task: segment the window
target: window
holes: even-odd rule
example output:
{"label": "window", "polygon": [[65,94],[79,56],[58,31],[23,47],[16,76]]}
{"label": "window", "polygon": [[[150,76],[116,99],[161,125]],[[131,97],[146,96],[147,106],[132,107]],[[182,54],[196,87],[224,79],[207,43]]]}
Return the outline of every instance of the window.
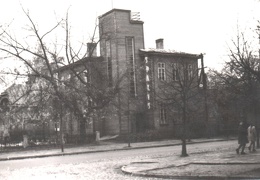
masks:
{"label": "window", "polygon": [[161,104],[160,107],[160,124],[163,125],[167,124],[166,117],[167,113],[166,115],[166,106],[163,104]]}
{"label": "window", "polygon": [[108,64],[107,68],[108,70],[108,83],[110,87],[113,85],[113,81],[112,68],[112,61],[111,57],[109,57],[107,58]]}
{"label": "window", "polygon": [[174,81],[178,81],[179,79],[179,73],[178,64],[177,63],[173,63],[172,66],[172,72],[173,78],[172,76],[173,80]]}
{"label": "window", "polygon": [[114,84],[111,82],[113,82],[112,67],[111,51],[111,49],[110,40],[109,40],[107,41],[106,42],[106,51],[107,67],[107,72],[108,80],[108,84],[110,87]]}
{"label": "window", "polygon": [[191,80],[193,76],[193,68],[191,64],[188,64],[188,79]]}
{"label": "window", "polygon": [[163,81],[166,80],[165,71],[165,63],[158,63],[158,79]]}
{"label": "window", "polygon": [[136,81],[135,66],[135,62],[134,45],[134,38],[132,37],[126,37],[126,57],[128,62],[129,78],[129,92],[132,97],[135,97],[136,95]]}

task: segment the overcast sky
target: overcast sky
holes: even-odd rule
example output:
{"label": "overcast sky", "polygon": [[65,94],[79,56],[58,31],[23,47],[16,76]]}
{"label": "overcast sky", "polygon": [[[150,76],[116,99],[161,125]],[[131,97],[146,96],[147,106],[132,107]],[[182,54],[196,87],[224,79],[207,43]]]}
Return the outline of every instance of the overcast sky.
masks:
{"label": "overcast sky", "polygon": [[30,16],[38,25],[42,31],[50,29],[58,19],[65,16],[69,7],[69,16],[72,29],[75,34],[75,38],[84,39],[88,40],[94,30],[95,21],[97,17],[114,8],[126,9],[135,12],[140,12],[140,17],[144,24],[145,48],[155,48],[155,39],[164,38],[164,45],[165,49],[170,49],[190,53],[205,53],[205,63],[207,67],[220,69],[221,65],[227,57],[228,52],[227,46],[236,35],[238,26],[241,31],[249,33],[257,27],[257,20],[260,20],[260,0],[46,0],[42,1],[38,0],[9,0],[1,3],[0,10],[0,20],[1,24],[12,22],[12,27],[16,27],[14,31],[17,37],[23,35],[20,28],[25,26],[28,22],[26,21],[21,9],[21,5],[30,12]]}

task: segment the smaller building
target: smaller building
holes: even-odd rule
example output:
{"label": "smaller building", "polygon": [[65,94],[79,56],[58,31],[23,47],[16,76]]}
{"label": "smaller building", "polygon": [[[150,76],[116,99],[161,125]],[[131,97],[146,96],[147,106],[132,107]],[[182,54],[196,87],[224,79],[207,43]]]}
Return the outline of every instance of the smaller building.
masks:
{"label": "smaller building", "polygon": [[[64,89],[64,96],[66,97],[66,103],[63,109],[63,132],[67,137],[72,138],[85,137],[88,135],[93,135],[96,131],[100,131],[103,136],[102,114],[99,106],[103,107],[102,106],[101,98],[102,92],[106,92],[106,65],[102,57],[90,56],[77,61],[68,65],[58,68],[55,72],[60,83],[60,87]],[[97,50],[92,49],[94,53]],[[89,54],[93,54],[90,51]],[[61,88],[60,91],[63,91]]]}
{"label": "smaller building", "polygon": [[[179,135],[183,120],[183,107],[184,99],[182,99],[183,91],[187,91],[186,96],[194,95],[194,101],[198,101],[198,97],[195,98],[195,94],[198,94],[199,88],[200,73],[198,65],[201,58],[201,54],[193,54],[164,49],[163,39],[158,39],[156,42],[156,49],[140,49],[140,53],[142,58],[145,63],[146,75],[146,98],[147,110],[150,128],[154,128],[164,133],[171,135]],[[190,102],[187,98],[187,107],[193,105],[194,102]],[[187,117],[187,121],[192,121],[192,117]]]}

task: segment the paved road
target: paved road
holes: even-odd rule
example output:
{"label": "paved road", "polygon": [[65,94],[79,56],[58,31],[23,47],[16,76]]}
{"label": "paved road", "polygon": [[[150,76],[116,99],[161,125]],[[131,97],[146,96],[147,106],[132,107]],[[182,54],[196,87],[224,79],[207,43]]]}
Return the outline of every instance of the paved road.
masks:
{"label": "paved road", "polygon": [[[19,179],[46,179],[50,180],[53,179],[60,179],[64,180],[71,179],[86,179],[90,180],[95,179],[133,179],[156,179],[154,178],[134,177],[121,173],[121,167],[132,162],[142,161],[146,159],[157,158],[161,158],[169,156],[179,156],[181,151],[181,146],[171,146],[169,147],[163,147],[139,149],[125,150],[86,154],[66,156],[41,158],[19,160],[3,161],[0,164],[0,179],[8,179],[12,180]],[[199,153],[215,151],[221,151],[234,146],[236,142],[234,141],[223,141],[225,142],[220,142],[197,144],[188,145],[187,148],[191,157],[193,153]]]}

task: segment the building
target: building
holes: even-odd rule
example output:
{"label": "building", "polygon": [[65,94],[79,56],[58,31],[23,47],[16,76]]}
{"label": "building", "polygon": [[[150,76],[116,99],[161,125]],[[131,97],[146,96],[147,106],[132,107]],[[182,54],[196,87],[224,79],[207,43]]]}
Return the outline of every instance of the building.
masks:
{"label": "building", "polygon": [[[184,106],[183,103],[183,99],[179,97],[182,92],[187,91],[186,96],[189,96],[186,101],[187,107],[192,105],[193,101],[197,101],[197,105],[199,104],[197,96],[195,100],[195,95],[199,94],[199,85],[200,81],[198,65],[201,54],[193,54],[181,52],[177,52],[173,50],[167,50],[163,49],[163,39],[156,39],[156,49],[139,49],[143,61],[145,62],[146,70],[146,86],[147,108],[147,116],[149,120],[149,126],[163,133],[175,135],[179,135],[181,132],[183,114],[182,114]],[[188,99],[192,99],[190,103]],[[192,121],[190,119],[186,121]]]}
{"label": "building", "polygon": [[[103,57],[90,56],[92,57],[87,57],[65,66],[58,68],[55,72],[59,81],[60,92],[64,92],[67,104],[64,106],[62,114],[64,114],[63,118],[63,133],[67,135],[71,140],[81,136],[91,135],[97,131],[104,132],[103,128],[103,118],[98,116],[102,113],[98,110],[97,112],[95,107],[99,106],[99,95],[106,90],[106,86],[104,82],[106,82],[106,77],[104,77],[105,71],[104,67],[106,67]],[[89,51],[89,55],[93,53]],[[58,126],[60,127],[60,123]]]}
{"label": "building", "polygon": [[[142,133],[148,130],[158,131],[173,135],[177,135],[181,126],[181,110],[171,102],[162,100],[163,93],[161,87],[167,83],[177,84],[180,80],[181,76],[188,78],[194,88],[193,92],[198,92],[200,80],[199,61],[202,57],[201,54],[193,54],[164,49],[163,39],[156,40],[156,49],[145,49],[143,28],[144,22],[140,20],[138,13],[134,13],[129,10],[113,9],[99,17],[100,53],[100,57],[96,57],[96,43],[88,43],[88,57],[62,67],[55,69],[60,88],[64,87],[65,83],[70,83],[75,87],[90,89],[96,86],[97,90],[91,93],[117,87],[118,91],[113,98],[113,100],[109,100],[105,106],[97,111],[92,111],[88,113],[88,107],[93,106],[93,94],[87,94],[83,97],[79,97],[78,101],[83,101],[86,103],[74,105],[72,112],[69,107],[64,112],[64,117],[63,132],[70,136],[93,134],[97,131],[100,131],[101,135],[125,135],[131,133]],[[75,81],[83,77],[83,81]],[[71,98],[68,94],[66,98]],[[197,108],[199,103],[197,98]]]}
{"label": "building", "polygon": [[144,43],[143,22],[136,18],[135,14],[128,10],[114,9],[99,17],[100,23],[100,55],[105,58],[107,65],[107,74],[110,80],[109,83],[113,83],[114,79],[119,78],[122,74],[126,73],[127,77],[122,85],[126,90],[119,93],[118,98],[119,106],[117,116],[107,117],[106,124],[106,130],[108,134],[124,134],[128,132],[138,133],[148,129],[154,129],[166,132],[172,132],[174,128],[179,130],[179,126],[174,127],[178,119],[171,116],[162,106],[158,106],[158,97],[159,87],[162,81],[166,82],[170,80],[169,76],[176,79],[173,80],[177,82],[178,71],[173,72],[174,67],[184,63],[188,66],[189,73],[193,73],[194,77],[193,81],[196,87],[198,87],[199,77],[198,63],[201,58],[201,54],[193,54],[178,52],[171,50],[164,50],[163,38],[156,40],[156,49],[145,49]]}

